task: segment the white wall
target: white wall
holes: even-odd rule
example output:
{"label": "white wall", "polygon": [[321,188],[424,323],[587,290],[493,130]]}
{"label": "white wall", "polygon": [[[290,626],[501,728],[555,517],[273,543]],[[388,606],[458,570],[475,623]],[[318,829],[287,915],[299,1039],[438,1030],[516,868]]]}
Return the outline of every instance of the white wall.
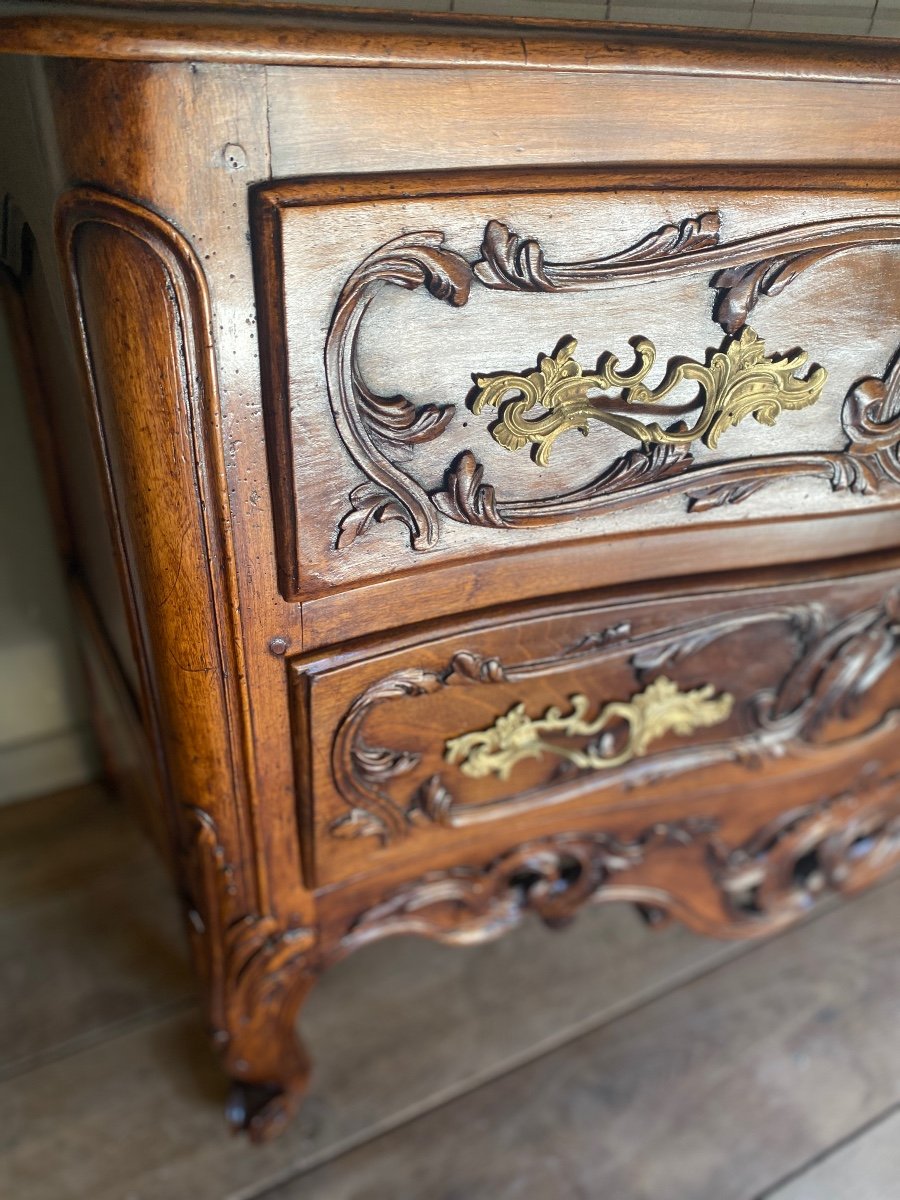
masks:
{"label": "white wall", "polygon": [[83,783],[97,773],[97,758],[88,726],[86,698],[67,599],[22,398],[15,373],[7,329],[0,320],[0,804]]}

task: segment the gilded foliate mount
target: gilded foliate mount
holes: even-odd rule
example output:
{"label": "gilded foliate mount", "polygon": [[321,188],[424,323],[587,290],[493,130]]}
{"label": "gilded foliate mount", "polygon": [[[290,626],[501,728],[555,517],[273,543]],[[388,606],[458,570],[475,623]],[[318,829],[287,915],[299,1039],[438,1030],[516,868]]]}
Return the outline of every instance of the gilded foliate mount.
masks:
{"label": "gilded foliate mount", "polygon": [[[470,406],[476,415],[486,408],[498,409],[498,420],[491,430],[495,442],[514,452],[532,443],[534,462],[547,467],[556,438],[573,429],[588,437],[590,421],[599,421],[647,445],[688,447],[698,440],[714,450],[723,432],[751,416],[764,425],[773,426],[782,412],[803,409],[817,402],[828,375],[823,367],[812,367],[805,379],[796,376],[809,357],[801,349],[783,357],[766,356],[764,343],[748,325],[721,350],[710,353],[708,365],[685,359],[671,359],[659,384],[651,388],[644,383],[656,360],[656,347],[648,338],[634,338],[635,363],[628,371],[620,371],[617,357],[604,354],[594,372],[585,372],[573,357],[577,346],[575,338],[563,338],[554,354],[541,356],[537,370],[521,374],[510,373],[476,378],[477,391]],[[680,421],[665,429],[656,421],[647,424],[614,406],[657,405],[684,383],[697,382],[702,406],[691,426]],[[598,395],[616,389],[619,396]],[[547,410],[538,416],[531,415],[536,410]]]}
{"label": "gilded foliate mount", "polygon": [[[735,701],[729,693],[716,694],[711,684],[684,693],[669,679],[662,675],[628,701],[613,701],[604,705],[594,720],[586,720],[592,702],[583,693],[570,696],[572,711],[565,715],[554,705],[536,720],[527,716],[524,703],[518,703],[486,729],[470,732],[446,741],[445,759],[471,778],[481,778],[493,773],[505,781],[516,764],[527,758],[537,758],[546,753],[557,754],[583,770],[613,769],[646,754],[651,744],[671,732],[686,737],[700,728],[714,726],[729,718]],[[545,735],[593,739],[582,748],[546,740]],[[613,730],[618,723],[623,723],[628,733],[619,746]]]}

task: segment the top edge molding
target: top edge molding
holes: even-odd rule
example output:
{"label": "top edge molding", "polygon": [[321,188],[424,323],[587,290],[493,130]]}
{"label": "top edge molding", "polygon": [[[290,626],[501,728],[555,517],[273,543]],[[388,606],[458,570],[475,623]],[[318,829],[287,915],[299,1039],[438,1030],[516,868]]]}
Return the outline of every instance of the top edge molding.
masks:
{"label": "top edge molding", "polygon": [[468,68],[749,77],[889,84],[900,84],[900,42],[876,39],[650,27],[584,21],[326,8],[274,0],[254,5],[243,0],[163,0],[141,5],[100,0],[76,5],[59,0],[0,0],[0,53],[56,57],[167,62],[204,62],[372,68]]}

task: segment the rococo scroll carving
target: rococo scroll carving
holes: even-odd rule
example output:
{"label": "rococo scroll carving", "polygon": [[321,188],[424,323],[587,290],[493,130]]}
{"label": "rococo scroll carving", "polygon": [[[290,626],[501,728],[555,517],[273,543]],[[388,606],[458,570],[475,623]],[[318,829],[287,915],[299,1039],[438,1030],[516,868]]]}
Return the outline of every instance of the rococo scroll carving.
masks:
{"label": "rococo scroll carving", "polygon": [[303,927],[286,927],[270,915],[242,913],[235,897],[234,869],[227,858],[216,823],[209,813],[195,806],[186,806],[184,815],[193,829],[194,840],[190,852],[194,860],[191,876],[194,881],[188,912],[191,930],[206,939],[208,980],[213,1007],[214,1038],[220,1050],[229,1038],[234,1023],[221,1008],[226,1005],[238,1013],[249,1014],[265,1006],[275,993],[286,986],[288,974],[299,966],[315,942],[315,930]]}
{"label": "rococo scroll carving", "polygon": [[[367,479],[350,494],[351,507],[341,521],[336,546],[344,550],[377,522],[398,521],[407,527],[412,548],[425,551],[439,544],[441,518],[484,528],[522,528],[614,511],[680,493],[693,513],[741,502],[779,478],[802,475],[823,478],[836,493],[847,489],[858,494],[900,484],[900,380],[896,363],[880,378],[863,378],[848,393],[840,416],[847,444],[839,451],[794,450],[732,460],[704,462],[690,445],[702,437],[712,447],[724,424],[705,410],[691,429],[676,423],[665,429],[620,417],[607,406],[585,405],[561,419],[559,411],[512,429],[508,420],[522,401],[509,401],[493,434],[509,446],[540,433],[539,451],[545,458],[556,435],[600,418],[640,439],[642,445],[610,461],[586,484],[539,498],[500,497],[471,448],[447,464],[441,486],[428,488],[415,478],[410,453],[415,445],[439,439],[456,412],[454,403],[417,407],[403,396],[379,397],[365,384],[358,357],[358,331],[368,308],[383,287],[421,288],[454,307],[465,306],[474,285],[493,290],[548,292],[581,290],[705,273],[716,294],[712,315],[733,338],[718,355],[749,351],[747,320],[761,297],[777,295],[804,271],[827,258],[864,246],[900,242],[900,218],[888,215],[819,221],[722,243],[718,213],[706,212],[654,230],[623,251],[600,258],[570,263],[550,262],[536,239],[520,236],[496,220],[486,226],[479,258],[472,262],[446,245],[440,232],[409,233],[388,242],[363,261],[348,279],[335,309],[326,345],[326,381],[336,423],[351,456]],[[825,379],[816,371],[806,383],[818,394]],[[764,421],[777,415],[773,407],[754,409]],[[486,405],[483,389],[473,397],[476,409]],[[640,365],[647,361],[648,342],[639,347]],[[627,376],[605,385],[627,388]],[[562,372],[575,365],[563,352]],[[658,387],[643,400],[660,399]]]}
{"label": "rococo scroll carving", "polygon": [[457,307],[466,304],[472,279],[468,261],[444,245],[441,233],[425,232],[395,238],[366,259],[348,279],[336,306],[326,346],[326,368],[334,418],[345,444],[369,482],[356,489],[351,497],[352,510],[342,521],[338,539],[338,548],[351,543],[375,521],[399,520],[407,526],[414,549],[425,549],[435,544],[438,536],[435,508],[427,492],[394,463],[386,451],[389,446],[412,445],[437,438],[453,415],[453,406],[417,408],[403,397],[377,397],[362,381],[356,353],[359,328],[367,310],[381,289],[391,285],[413,290],[422,287],[437,298]]}
{"label": "rococo scroll carving", "polygon": [[737,920],[759,923],[767,927],[793,918],[809,908],[824,892],[835,891],[848,896],[865,888],[900,864],[900,775],[862,785],[857,791],[842,793],[814,804],[779,815],[744,844],[729,851],[713,840],[708,856],[712,873],[725,898],[727,908]]}
{"label": "rococo scroll carving", "polygon": [[661,849],[690,845],[709,836],[717,827],[714,819],[688,818],[682,821],[653,824],[629,839],[606,833],[562,834],[527,843],[492,861],[483,869],[463,867],[434,873],[399,891],[358,918],[344,940],[348,949],[388,935],[418,933],[450,944],[464,944],[494,939],[517,924],[526,912],[534,912],[548,927],[562,927],[612,879],[641,864]]}
{"label": "rococo scroll carving", "polygon": [[[333,776],[349,810],[331,825],[331,834],[342,839],[373,835],[385,844],[424,824],[460,827],[489,815],[511,812],[511,799],[469,805],[457,793],[457,785],[444,774],[433,774],[401,800],[392,785],[419,766],[419,752],[372,746],[364,734],[367,721],[377,706],[404,698],[429,695],[445,688],[528,683],[570,662],[592,667],[625,654],[636,682],[647,696],[671,682],[663,675],[714,643],[747,633],[755,624],[781,625],[788,643],[796,647],[791,665],[777,685],[741,698],[703,696],[702,703],[719,704],[710,714],[716,720],[696,721],[694,728],[712,725],[739,711],[740,731],[715,740],[649,753],[647,745],[615,762],[616,752],[603,741],[603,712],[598,719],[599,740],[592,744],[590,731],[571,725],[572,717],[553,710],[547,715],[554,730],[539,728],[524,713],[506,712],[491,729],[449,739],[445,757],[449,768],[480,777],[502,766],[504,779],[523,758],[548,749],[564,761],[535,789],[516,792],[515,805],[523,809],[546,803],[551,794],[586,772],[597,772],[591,782],[595,789],[613,786],[628,772],[634,778],[664,774],[668,777],[719,763],[754,764],[791,753],[814,757],[817,746],[847,737],[828,728],[852,719],[866,694],[896,662],[900,648],[900,591],[897,587],[876,605],[834,622],[819,603],[750,610],[692,622],[662,632],[633,636],[628,624],[601,631],[553,657],[509,665],[471,653],[457,653],[443,670],[404,669],[373,683],[354,702],[337,729],[332,754]],[[583,737],[576,756],[540,736],[551,732]],[[893,720],[894,709],[878,715],[867,733]],[[484,742],[483,762],[479,757],[478,739]],[[475,769],[464,770],[472,752]]]}
{"label": "rococo scroll carving", "polygon": [[346,838],[373,835],[386,842],[409,831],[409,815],[397,806],[383,790],[383,785],[396,777],[407,773],[419,764],[419,754],[406,751],[396,752],[384,747],[373,747],[364,739],[363,726],[373,707],[388,700],[427,695],[455,683],[496,682],[506,679],[506,672],[499,660],[465,652],[455,654],[443,671],[412,669],[394,673],[370,686],[353,704],[343,719],[336,735],[332,758],[334,771],[342,794],[349,800],[350,811],[332,825],[331,832],[335,837]]}
{"label": "rococo scroll carving", "polygon": [[[862,780],[855,789],[780,816],[739,847],[729,849],[720,842],[717,818],[700,816],[648,826],[633,836],[603,832],[558,834],[521,845],[481,867],[459,867],[432,873],[404,887],[357,919],[343,940],[344,950],[394,934],[421,934],[450,944],[467,944],[495,939],[531,912],[551,927],[565,926],[587,903],[632,902],[645,914],[674,916],[699,933],[750,938],[769,934],[793,920],[827,889],[849,894],[869,885],[900,863],[900,777]],[[655,875],[656,860],[662,856],[690,857],[690,869]]]}
{"label": "rococo scroll carving", "polygon": [[185,806],[183,812],[192,839],[187,848],[187,911],[196,960],[204,974],[213,1046],[224,1058],[232,1077],[232,1091],[226,1112],[233,1129],[247,1131],[253,1141],[266,1141],[281,1130],[300,1100],[309,1072],[307,1055],[295,1032],[295,1017],[301,1000],[312,984],[318,932],[313,928],[287,925],[271,914],[247,913],[236,891],[236,873],[222,843],[219,828],[211,815],[197,806]]}

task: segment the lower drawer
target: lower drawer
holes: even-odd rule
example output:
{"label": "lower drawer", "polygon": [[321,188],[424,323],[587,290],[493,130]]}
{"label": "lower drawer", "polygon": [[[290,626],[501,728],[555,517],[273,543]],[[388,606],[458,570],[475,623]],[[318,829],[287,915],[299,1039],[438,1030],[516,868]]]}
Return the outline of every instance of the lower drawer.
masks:
{"label": "lower drawer", "polygon": [[392,871],[408,862],[418,874],[474,842],[486,848],[565,828],[601,812],[659,805],[726,787],[740,805],[742,792],[769,780],[789,797],[790,778],[845,767],[855,758],[868,770],[892,765],[881,762],[900,699],[900,565],[881,563],[879,569],[825,568],[775,584],[738,579],[701,590],[696,582],[619,598],[588,598],[501,615],[483,614],[411,644],[394,644],[325,662],[291,663],[300,812],[307,883],[320,887],[373,871]]}

